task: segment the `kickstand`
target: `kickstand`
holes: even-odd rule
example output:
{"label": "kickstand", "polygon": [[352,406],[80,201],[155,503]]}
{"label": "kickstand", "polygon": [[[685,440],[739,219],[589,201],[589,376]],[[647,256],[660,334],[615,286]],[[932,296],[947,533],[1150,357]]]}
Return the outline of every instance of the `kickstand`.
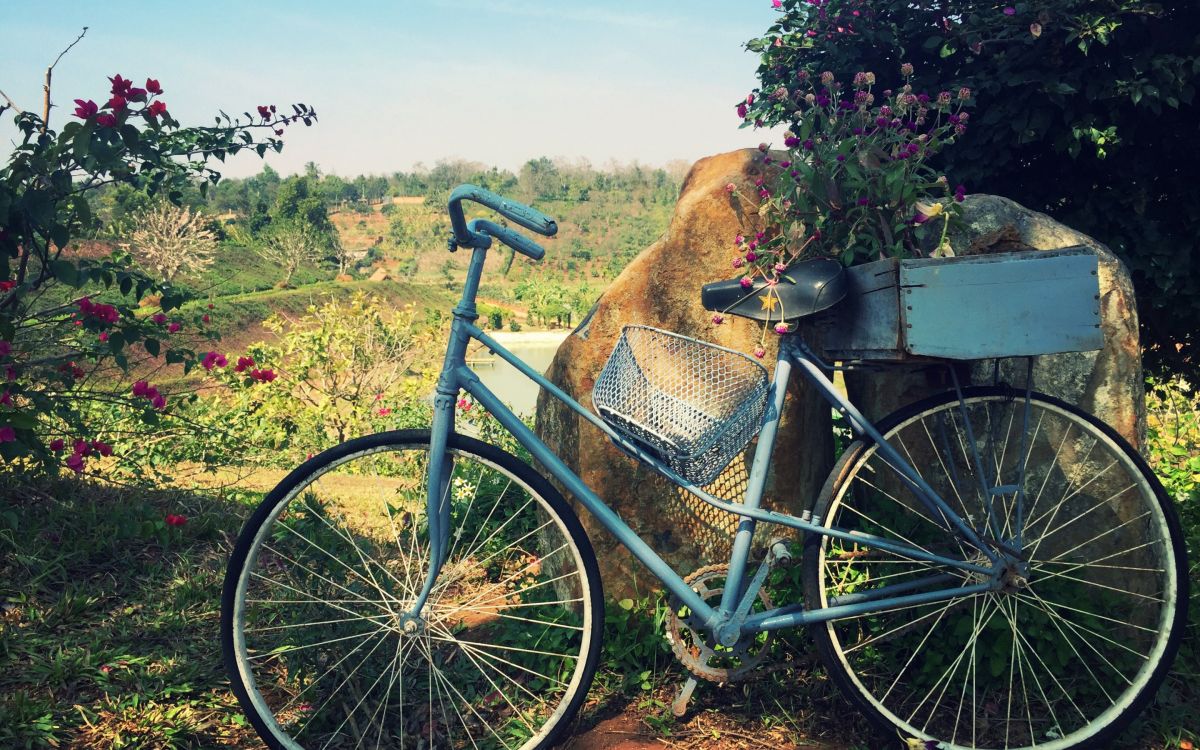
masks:
{"label": "kickstand", "polygon": [[678,695],[671,705],[672,714],[677,718],[683,717],[687,711],[688,704],[697,685],[699,680],[694,676],[689,676],[687,680],[682,687]]}

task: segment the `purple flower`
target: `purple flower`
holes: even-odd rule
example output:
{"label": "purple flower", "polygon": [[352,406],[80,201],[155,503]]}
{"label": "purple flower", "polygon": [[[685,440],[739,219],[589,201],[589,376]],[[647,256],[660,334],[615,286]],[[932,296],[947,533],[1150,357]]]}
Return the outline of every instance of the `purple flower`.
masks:
{"label": "purple flower", "polygon": [[869,206],[869,199],[865,197],[857,199],[857,206]]}
{"label": "purple flower", "polygon": [[1011,16],[1015,15],[1016,11],[1015,7],[1011,6],[1007,6],[1002,10],[1003,14],[1007,16]]}
{"label": "purple flower", "polygon": [[956,186],[954,194],[954,198],[956,202],[963,202],[966,192],[965,186],[960,184]]}
{"label": "purple flower", "polygon": [[810,151],[814,150],[815,146],[813,140],[809,139],[804,141],[802,145],[804,149]]}
{"label": "purple flower", "polygon": [[784,143],[785,147],[789,148],[793,148],[800,144],[800,139],[793,136],[784,138]]}
{"label": "purple flower", "polygon": [[838,162],[842,162],[846,159],[845,155],[844,155],[838,154],[840,155],[837,155],[836,159]]}
{"label": "purple flower", "polygon": [[749,277],[743,276],[740,281],[741,288],[750,288],[752,285],[752,279]]}

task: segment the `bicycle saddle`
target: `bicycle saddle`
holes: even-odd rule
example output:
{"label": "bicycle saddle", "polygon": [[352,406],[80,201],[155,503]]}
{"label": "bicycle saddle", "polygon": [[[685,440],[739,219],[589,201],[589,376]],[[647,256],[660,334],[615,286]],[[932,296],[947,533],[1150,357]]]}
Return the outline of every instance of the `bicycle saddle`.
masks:
{"label": "bicycle saddle", "polygon": [[716,282],[704,285],[701,294],[702,305],[709,310],[767,322],[793,321],[830,308],[846,296],[848,289],[847,273],[841,263],[831,258],[816,258],[794,263],[782,272],[771,296],[779,297],[775,302],[764,301],[769,284],[766,279],[756,278],[750,287],[743,287],[740,278]]}

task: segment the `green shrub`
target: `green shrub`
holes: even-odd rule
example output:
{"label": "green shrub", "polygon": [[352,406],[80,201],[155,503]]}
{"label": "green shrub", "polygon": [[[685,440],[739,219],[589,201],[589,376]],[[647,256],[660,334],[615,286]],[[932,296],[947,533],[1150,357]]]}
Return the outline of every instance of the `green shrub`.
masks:
{"label": "green shrub", "polygon": [[1126,261],[1134,276],[1148,366],[1194,375],[1200,374],[1200,278],[1195,237],[1200,223],[1200,150],[1197,146],[1196,83],[1200,73],[1200,6],[1192,0],[1146,1],[1046,0],[988,4],[959,0],[930,4],[896,0],[782,0],[779,21],[747,46],[762,54],[756,98],[746,115],[750,122],[795,124],[772,106],[771,91],[793,86],[798,69],[828,70],[843,81],[860,71],[892,70],[907,60],[916,67],[915,87],[953,80],[973,90],[978,112],[957,143],[934,164],[975,191],[1002,194],[1104,241]]}

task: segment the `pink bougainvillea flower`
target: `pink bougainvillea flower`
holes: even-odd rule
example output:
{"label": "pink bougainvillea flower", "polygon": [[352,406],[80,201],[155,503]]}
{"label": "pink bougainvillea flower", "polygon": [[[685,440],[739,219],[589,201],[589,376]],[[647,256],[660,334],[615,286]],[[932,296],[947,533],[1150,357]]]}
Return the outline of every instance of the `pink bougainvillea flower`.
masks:
{"label": "pink bougainvillea flower", "polygon": [[111,88],[111,93],[115,95],[124,95],[132,88],[132,80],[124,79],[119,73],[109,79],[112,85]]}
{"label": "pink bougainvillea flower", "polygon": [[[8,280],[4,281],[0,281],[0,292],[12,290],[16,286],[17,282],[14,280]],[[4,238],[3,237],[3,232],[0,232],[0,239]]]}
{"label": "pink bougainvillea flower", "polygon": [[251,371],[251,379],[261,382],[270,382],[274,380],[279,376],[271,369],[255,369]]}
{"label": "pink bougainvillea flower", "polygon": [[134,383],[132,387],[132,395],[136,397],[147,397],[150,387],[147,381],[139,380]]}
{"label": "pink bougainvillea flower", "polygon": [[154,323],[161,326],[167,322],[167,316],[163,313],[160,312],[153,315],[151,319]]}
{"label": "pink bougainvillea flower", "polygon": [[16,440],[16,435],[14,427],[7,426],[0,427],[0,443],[13,442]]}
{"label": "pink bougainvillea flower", "polygon": [[263,105],[258,105],[257,110],[259,115],[263,120],[269,119],[271,112],[270,107]]}
{"label": "pink bougainvillea flower", "polygon": [[65,446],[64,440],[60,438],[57,438],[50,441],[49,446],[50,450],[56,453],[62,452]]}
{"label": "pink bougainvillea flower", "polygon": [[748,113],[748,109],[744,103],[741,103],[737,105],[736,111],[739,118],[745,119]]}
{"label": "pink bougainvillea flower", "polygon": [[210,316],[206,314],[201,317],[201,321],[206,324],[210,322]]}
{"label": "pink bougainvillea flower", "polygon": [[137,102],[141,102],[145,101],[147,97],[146,89],[130,87],[123,95],[130,101]]}
{"label": "pink bougainvillea flower", "polygon": [[171,322],[167,327],[168,333],[174,333],[178,332],[181,328],[181,324],[177,322]]}
{"label": "pink bougainvillea flower", "polygon": [[88,100],[76,99],[75,102],[77,106],[74,113],[78,117],[85,120],[97,114],[99,108],[94,101]]}
{"label": "pink bougainvillea flower", "polygon": [[187,523],[188,520],[186,516],[175,514],[167,514],[165,517],[165,522],[168,526],[179,527]]}
{"label": "pink bougainvillea flower", "polygon": [[234,372],[241,373],[255,365],[254,358],[246,356],[247,357],[239,357]]}
{"label": "pink bougainvillea flower", "polygon": [[160,100],[156,100],[149,105],[145,110],[145,114],[150,117],[158,117],[167,113],[167,107],[166,103]]}
{"label": "pink bougainvillea flower", "polygon": [[772,4],[773,8],[778,9],[782,7],[782,0],[772,0]]}
{"label": "pink bougainvillea flower", "polygon": [[115,112],[123,111],[127,105],[127,100],[123,97],[119,95],[115,95],[107,102],[106,106]]}
{"label": "pink bougainvillea flower", "polygon": [[84,467],[85,462],[83,456],[77,453],[72,453],[65,462],[68,468],[69,468],[77,474],[81,473]]}
{"label": "pink bougainvillea flower", "polygon": [[103,343],[108,342],[109,338],[108,332],[101,332],[98,336],[99,341]]}
{"label": "pink bougainvillea flower", "polygon": [[92,448],[89,443],[81,439],[74,440],[73,449],[74,453],[86,456],[92,452]]}
{"label": "pink bougainvillea flower", "polygon": [[225,356],[214,351],[209,351],[204,357],[201,364],[207,371],[211,371],[215,367],[224,367],[228,364]]}
{"label": "pink bougainvillea flower", "polygon": [[460,398],[457,403],[457,407],[464,412],[469,411],[472,407],[472,403],[465,398]]}
{"label": "pink bougainvillea flower", "polygon": [[94,450],[102,456],[107,457],[112,455],[113,451],[112,446],[99,440],[94,440],[91,445]]}
{"label": "pink bougainvillea flower", "polygon": [[714,314],[712,318],[712,323],[715,325],[721,325],[724,321],[723,315],[718,314]]}
{"label": "pink bougainvillea flower", "polygon": [[158,95],[163,93],[163,91],[158,80],[157,79],[147,78],[145,85],[147,91],[152,94]]}
{"label": "pink bougainvillea flower", "polygon": [[155,394],[151,400],[151,403],[154,408],[161,411],[165,409],[166,405],[165,397],[160,394]]}
{"label": "pink bougainvillea flower", "polygon": [[389,408],[386,407],[378,409],[378,416],[386,416],[390,415],[392,410]]}

